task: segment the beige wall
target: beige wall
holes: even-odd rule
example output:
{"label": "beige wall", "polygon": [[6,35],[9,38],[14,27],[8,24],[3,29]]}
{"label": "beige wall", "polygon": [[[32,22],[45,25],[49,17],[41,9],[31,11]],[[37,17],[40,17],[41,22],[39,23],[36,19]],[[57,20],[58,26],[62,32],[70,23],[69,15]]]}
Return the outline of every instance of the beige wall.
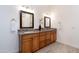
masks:
{"label": "beige wall", "polygon": [[75,5],[68,6],[70,5],[67,6],[63,5],[65,6],[61,5],[63,6],[54,6],[54,10],[56,13],[56,15],[55,24],[53,24],[57,29],[58,27],[58,37],[57,37],[59,42],[61,42],[65,44],[67,44],[74,47],[79,48],[79,6],[77,5],[73,6]]}
{"label": "beige wall", "polygon": [[[20,21],[19,16],[19,11],[18,6],[11,6],[13,5],[9,6],[11,5],[7,6],[9,5],[3,5],[5,6],[0,6],[0,52],[18,52],[19,50],[19,42],[17,30],[19,29],[19,22],[20,24],[19,19]],[[50,8],[47,8],[50,6],[30,6],[30,9],[34,10],[34,29],[37,29],[39,25],[39,19],[42,18],[42,14],[45,13],[49,14],[48,13],[50,12]],[[11,31],[11,22],[9,22],[13,19],[17,20],[16,21],[15,26],[16,28],[14,32]]]}

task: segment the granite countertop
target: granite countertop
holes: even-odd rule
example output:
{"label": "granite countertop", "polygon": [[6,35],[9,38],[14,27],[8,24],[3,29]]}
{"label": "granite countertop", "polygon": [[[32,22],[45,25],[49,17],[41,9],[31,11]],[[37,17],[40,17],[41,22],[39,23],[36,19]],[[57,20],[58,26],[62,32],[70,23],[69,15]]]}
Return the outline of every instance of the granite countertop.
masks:
{"label": "granite countertop", "polygon": [[19,30],[18,33],[19,35],[30,34],[42,32],[44,32],[56,30],[55,28],[50,28],[52,29],[43,29],[39,30],[35,29],[31,30]]}

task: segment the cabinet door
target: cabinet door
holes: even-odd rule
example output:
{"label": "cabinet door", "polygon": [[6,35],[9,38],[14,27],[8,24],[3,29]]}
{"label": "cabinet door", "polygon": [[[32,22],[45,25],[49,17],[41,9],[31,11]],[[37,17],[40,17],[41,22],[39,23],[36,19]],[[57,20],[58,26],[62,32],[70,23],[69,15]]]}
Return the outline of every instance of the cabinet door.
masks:
{"label": "cabinet door", "polygon": [[46,45],[50,44],[51,43],[51,39],[50,32],[47,32],[46,35]]}
{"label": "cabinet door", "polygon": [[34,36],[33,39],[33,46],[32,51],[34,52],[38,50],[39,48],[39,36]]}
{"label": "cabinet door", "polygon": [[46,44],[45,36],[40,36],[40,43],[39,41],[40,45],[40,48],[44,47]]}
{"label": "cabinet door", "polygon": [[22,52],[24,53],[28,53],[32,52],[32,38],[28,38],[27,40],[23,40],[22,45]]}
{"label": "cabinet door", "polygon": [[54,40],[55,42],[57,38],[56,31],[54,33]]}
{"label": "cabinet door", "polygon": [[51,32],[51,43],[54,42],[54,32]]}
{"label": "cabinet door", "polygon": [[46,39],[46,45],[50,44],[51,42],[51,40],[50,39]]}

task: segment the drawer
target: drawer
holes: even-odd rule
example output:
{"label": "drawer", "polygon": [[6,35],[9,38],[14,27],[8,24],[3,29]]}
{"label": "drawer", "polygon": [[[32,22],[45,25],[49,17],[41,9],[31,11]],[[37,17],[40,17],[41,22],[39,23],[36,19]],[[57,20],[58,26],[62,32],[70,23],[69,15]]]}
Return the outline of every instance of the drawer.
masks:
{"label": "drawer", "polygon": [[32,35],[26,34],[28,35],[24,35],[23,34],[22,39],[25,40],[29,38],[32,38],[34,36]]}
{"label": "drawer", "polygon": [[47,33],[43,32],[40,32],[40,36],[45,35]]}
{"label": "drawer", "polygon": [[54,34],[54,31],[52,31],[51,34]]}
{"label": "drawer", "polygon": [[31,41],[33,39],[31,38],[28,39],[28,37],[25,41],[25,39],[21,41],[24,42]]}
{"label": "drawer", "polygon": [[34,32],[33,37],[38,36],[39,36],[39,33],[35,33]]}
{"label": "drawer", "polygon": [[50,35],[51,32],[46,32],[46,35]]}

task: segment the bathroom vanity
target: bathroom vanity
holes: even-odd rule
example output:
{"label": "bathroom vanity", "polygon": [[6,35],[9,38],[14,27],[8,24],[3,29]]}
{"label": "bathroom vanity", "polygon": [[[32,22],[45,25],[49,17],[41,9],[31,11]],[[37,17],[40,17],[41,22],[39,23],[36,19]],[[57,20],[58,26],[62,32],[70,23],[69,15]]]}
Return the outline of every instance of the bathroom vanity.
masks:
{"label": "bathroom vanity", "polygon": [[19,52],[24,53],[29,53],[34,52],[50,44],[55,42],[56,40],[56,34],[57,30],[55,29],[41,29],[40,31],[38,30],[24,31],[23,30],[19,31],[18,35],[19,33],[19,46],[20,44],[19,48]]}
{"label": "bathroom vanity", "polygon": [[24,53],[29,53],[34,52],[50,44],[55,42],[56,41],[56,37],[57,31],[55,28],[51,28],[51,18],[46,16],[44,16],[44,20],[43,18],[44,22],[44,27],[42,30],[41,25],[41,21],[43,20],[40,20],[39,24],[40,22],[39,26],[40,25],[38,29],[34,29],[34,14],[29,12],[24,11],[20,11],[20,29],[18,33],[19,35],[19,52]]}

